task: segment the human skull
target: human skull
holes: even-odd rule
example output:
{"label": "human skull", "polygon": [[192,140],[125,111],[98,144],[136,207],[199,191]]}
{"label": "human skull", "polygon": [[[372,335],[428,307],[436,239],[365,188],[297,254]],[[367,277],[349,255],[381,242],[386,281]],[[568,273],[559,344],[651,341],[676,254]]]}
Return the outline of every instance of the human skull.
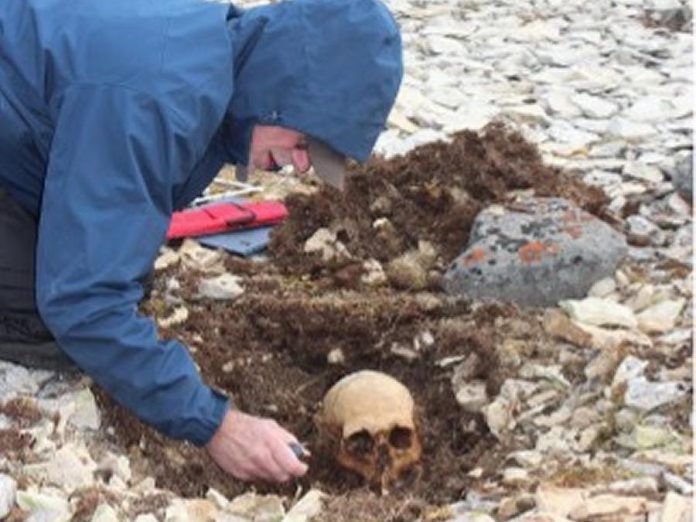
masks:
{"label": "human skull", "polygon": [[415,414],[414,401],[408,389],[399,381],[388,375],[377,371],[363,370],[346,376],[337,382],[326,394],[316,420],[320,430],[335,444],[337,460],[342,466],[359,474],[374,486],[380,486],[383,491],[406,470],[418,462],[422,451]]}

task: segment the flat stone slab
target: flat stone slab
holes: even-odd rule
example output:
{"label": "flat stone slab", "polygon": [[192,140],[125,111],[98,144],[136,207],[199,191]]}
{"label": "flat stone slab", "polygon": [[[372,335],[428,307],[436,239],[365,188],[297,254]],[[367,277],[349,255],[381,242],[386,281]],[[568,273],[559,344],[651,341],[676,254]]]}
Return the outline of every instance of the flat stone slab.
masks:
{"label": "flat stone slab", "polygon": [[564,299],[584,297],[594,283],[613,274],[618,265],[629,252],[625,238],[606,223],[561,198],[531,198],[506,207],[495,205],[483,210],[475,219],[467,248],[451,265],[444,277],[443,285],[446,292],[478,299],[491,299],[516,303],[521,306],[551,306]]}

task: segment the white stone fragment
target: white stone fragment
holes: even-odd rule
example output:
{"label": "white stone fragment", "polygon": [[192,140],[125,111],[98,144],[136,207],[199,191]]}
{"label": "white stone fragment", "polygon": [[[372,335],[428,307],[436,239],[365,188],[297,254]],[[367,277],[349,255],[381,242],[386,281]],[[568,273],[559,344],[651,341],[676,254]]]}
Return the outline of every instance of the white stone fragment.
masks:
{"label": "white stone fragment", "polygon": [[493,435],[499,438],[507,431],[514,427],[513,405],[511,401],[505,397],[499,396],[491,403],[483,409],[486,422]]}
{"label": "white stone fragment", "polygon": [[562,119],[558,121],[563,121],[581,116],[583,111],[575,104],[571,102],[571,97],[575,94],[574,90],[562,87],[554,86],[549,86],[549,91],[544,97],[547,109],[553,114],[557,115]]}
{"label": "white stone fragment", "polygon": [[602,351],[609,350],[614,350],[625,343],[639,347],[651,347],[653,344],[650,337],[636,329],[632,330],[614,329],[607,329],[573,321],[573,323],[591,336],[591,346]]}
{"label": "white stone fragment", "polygon": [[622,326],[628,328],[633,328],[637,326],[637,321],[631,309],[627,307],[609,300],[593,297],[589,297],[582,300],[565,300],[560,302],[559,306],[567,312],[571,318],[581,323],[598,326],[610,325],[617,326]]}
{"label": "white stone fragment", "polygon": [[98,464],[98,470],[107,472],[109,475],[118,477],[126,484],[130,483],[132,476],[132,474],[128,457],[124,455],[118,455],[108,451]]}
{"label": "white stone fragment", "polygon": [[629,141],[641,141],[653,136],[659,132],[655,126],[645,123],[631,121],[620,117],[615,117],[610,121],[608,128],[609,135]]}
{"label": "white stone fragment", "polygon": [[664,178],[661,170],[654,166],[643,163],[639,161],[629,161],[624,165],[623,174],[628,177],[634,178],[654,184],[662,182]]}
{"label": "white stone fragment", "polygon": [[570,511],[568,515],[572,520],[585,521],[608,519],[611,517],[622,517],[626,520],[633,516],[640,515],[644,515],[648,513],[648,502],[646,498],[633,496],[622,496],[606,494],[588,498],[579,506]]}
{"label": "white stone fragment", "polygon": [[0,360],[0,396],[5,402],[14,398],[20,395],[34,396],[39,389],[39,385],[32,373],[25,368],[21,366],[6,362]]}
{"label": "white stone fragment", "polygon": [[216,277],[203,279],[199,282],[198,291],[201,297],[217,300],[233,300],[239,297],[244,293],[244,288],[239,284],[241,278],[228,273],[224,273]]}
{"label": "white stone fragment", "polygon": [[647,333],[663,333],[673,329],[684,307],[686,301],[683,299],[667,300],[658,303],[643,310],[637,315],[638,327],[643,331]]}
{"label": "white stone fragment", "polygon": [[75,412],[70,416],[69,423],[79,430],[98,430],[101,426],[101,414],[95,398],[90,388],[86,387],[72,395],[75,406]]}
{"label": "white stone fragment", "polygon": [[607,296],[613,293],[616,289],[616,283],[613,277],[607,277],[596,282],[592,286],[588,292],[588,296],[602,298]]}
{"label": "white stone fragment", "polygon": [[221,251],[209,249],[202,246],[194,240],[187,238],[184,241],[178,251],[185,269],[200,271],[199,272],[214,274],[223,274],[225,270]]}
{"label": "white stone fragment", "polygon": [[154,264],[154,268],[157,272],[173,266],[180,261],[180,255],[172,249],[165,247],[163,247],[160,252],[160,254],[157,258]]}
{"label": "white stone fragment", "polygon": [[571,98],[572,102],[576,104],[582,111],[585,115],[591,118],[608,118],[615,114],[618,110],[618,106],[614,103],[607,100],[603,97],[595,96],[583,93],[579,93]]}
{"label": "white stone fragment", "polygon": [[637,424],[630,434],[621,434],[615,439],[618,444],[624,447],[639,450],[651,449],[665,445],[675,440],[674,433],[665,427]]}
{"label": "white stone fragment", "polygon": [[388,280],[381,263],[375,259],[369,259],[363,263],[363,268],[364,272],[361,276],[361,280],[364,284],[375,287],[384,285]]}
{"label": "white stone fragment", "polygon": [[623,112],[624,116],[636,122],[645,122],[658,124],[676,118],[680,112],[669,100],[662,97],[653,95],[648,95],[639,99],[629,108]]}
{"label": "white stone fragment", "polygon": [[574,450],[573,445],[577,436],[577,430],[568,430],[560,426],[553,426],[550,430],[538,436],[535,447],[536,450],[541,452],[548,456],[563,459],[569,458]]}
{"label": "white stone fragment", "polygon": [[677,9],[681,8],[682,4],[679,0],[643,0],[643,6],[646,10],[653,11],[663,11]]}
{"label": "white stone fragment", "polygon": [[108,504],[100,504],[95,511],[91,519],[91,522],[119,522],[119,518],[117,513],[115,509]]}
{"label": "white stone fragment", "polygon": [[488,515],[488,514],[477,511],[471,511],[457,514],[454,518],[451,519],[447,522],[495,522],[495,519]]}
{"label": "white stone fragment", "polygon": [[632,379],[643,376],[645,370],[649,363],[634,356],[630,355],[625,357],[617,369],[612,382],[612,387],[615,387]]}
{"label": "white stone fragment", "polygon": [[643,376],[628,379],[628,385],[624,397],[624,402],[627,406],[636,408],[643,411],[649,411],[663,405],[683,399],[687,393],[687,389],[685,385],[679,382],[650,382]]}
{"label": "white stone fragment", "polygon": [[137,516],[134,520],[134,522],[158,522],[158,520],[156,516],[152,514],[148,513],[146,514],[142,514]]}
{"label": "white stone fragment", "polygon": [[214,503],[205,499],[174,499],[170,505],[166,510],[165,515],[165,522],[209,522],[215,519],[218,511]]}
{"label": "white stone fragment", "polygon": [[668,491],[665,497],[657,522],[688,522],[692,520],[693,506],[693,502],[691,498],[677,494],[671,491]]}
{"label": "white stone fragment", "polygon": [[677,475],[668,471],[663,474],[663,479],[668,486],[679,493],[684,495],[693,496],[694,489],[692,483]]}
{"label": "white stone fragment", "polygon": [[158,325],[163,328],[169,328],[176,325],[184,323],[188,319],[189,315],[189,309],[185,306],[179,306],[169,315],[163,318],[157,320]]}
{"label": "white stone fragment", "polygon": [[401,110],[395,109],[390,114],[388,121],[388,127],[395,127],[403,131],[408,133],[412,133],[418,130],[418,126],[409,119]]}
{"label": "white stone fragment", "polygon": [[502,387],[499,394],[494,401],[483,408],[482,412],[489,428],[494,435],[499,438],[506,432],[514,428],[516,424],[514,416],[515,412],[519,409],[521,401],[530,396],[537,388],[535,384],[527,381],[514,379],[507,379]]}
{"label": "white stone fragment", "polygon": [[34,464],[28,464],[23,468],[26,474],[47,484],[51,484],[60,487],[65,491],[69,493],[78,488],[90,486],[94,480],[94,473],[97,469],[97,465],[92,458],[83,442],[69,442],[56,451],[52,458],[48,461]]}
{"label": "white stone fragment", "polygon": [[550,121],[546,111],[539,105],[520,105],[502,109],[501,113],[510,118],[515,122],[519,124],[538,124],[547,125]]}
{"label": "white stone fragment", "polygon": [[489,401],[488,395],[486,391],[486,385],[485,381],[471,381],[473,382],[463,383],[455,388],[455,396],[457,401],[464,410],[473,413],[478,413]]}
{"label": "white stone fragment", "polygon": [[14,479],[7,475],[0,473],[0,520],[10,513],[14,504],[17,491],[16,483]]}
{"label": "white stone fragment", "polygon": [[536,505],[538,510],[560,516],[565,516],[575,509],[581,506],[584,502],[587,494],[585,490],[578,488],[563,488],[548,484],[541,484],[537,490],[535,495]]}
{"label": "white stone fragment", "polygon": [[43,492],[31,487],[26,490],[21,490],[17,491],[16,500],[18,506],[24,511],[30,513],[30,517],[35,515],[44,516],[43,520],[49,520],[53,522],[68,522],[71,517],[69,504],[66,498],[58,496],[54,493]]}
{"label": "white stone fragment", "polygon": [[520,376],[529,380],[541,379],[546,380],[560,388],[568,388],[571,386],[569,382],[562,373],[560,366],[554,365],[549,366],[533,363],[526,363],[520,370]]}
{"label": "white stone fragment", "polygon": [[231,500],[225,512],[230,514],[242,516],[254,520],[281,520],[285,515],[285,510],[282,498],[276,495],[261,495],[251,492],[240,495]]}
{"label": "white stone fragment", "polygon": [[282,522],[309,522],[320,513],[323,507],[323,503],[326,496],[322,491],[315,489],[311,489],[291,508],[282,520]]}
{"label": "white stone fragment", "polygon": [[447,132],[453,132],[466,129],[475,130],[479,130],[489,123],[499,115],[501,111],[499,107],[485,99],[468,101],[467,104],[454,112],[449,120],[444,123],[443,129]]}
{"label": "white stone fragment", "polygon": [[510,454],[509,458],[521,466],[525,468],[531,469],[536,468],[542,464],[544,456],[540,452],[533,450],[519,450],[515,452]]}
{"label": "white stone fragment", "polygon": [[638,312],[653,304],[656,291],[655,287],[652,283],[641,284],[635,293],[624,302],[625,305],[630,307],[634,312]]}
{"label": "white stone fragment", "polygon": [[625,223],[627,240],[632,244],[643,246],[651,244],[654,245],[662,244],[664,241],[664,234],[656,225],[644,217],[639,215],[632,215],[627,218]]}
{"label": "white stone fragment", "polygon": [[523,486],[529,482],[529,474],[527,470],[523,468],[513,467],[508,467],[503,470],[502,482],[507,485],[512,486]]}
{"label": "white stone fragment", "polygon": [[318,228],[315,232],[305,243],[303,248],[305,253],[320,253],[323,261],[329,261],[335,257],[344,256],[349,256],[347,249],[337,238],[336,233],[326,228]]}
{"label": "white stone fragment", "polygon": [[620,495],[653,496],[659,492],[659,487],[657,479],[653,477],[641,477],[639,478],[631,479],[613,482],[607,488],[609,492]]}
{"label": "white stone fragment", "polygon": [[426,41],[427,49],[434,54],[442,54],[449,55],[447,54],[459,55],[464,53],[464,47],[460,42],[454,39],[444,36],[432,35],[427,37]]}
{"label": "white stone fragment", "polygon": [[327,363],[334,365],[343,364],[345,361],[345,354],[341,348],[335,348],[330,351],[327,355]]}

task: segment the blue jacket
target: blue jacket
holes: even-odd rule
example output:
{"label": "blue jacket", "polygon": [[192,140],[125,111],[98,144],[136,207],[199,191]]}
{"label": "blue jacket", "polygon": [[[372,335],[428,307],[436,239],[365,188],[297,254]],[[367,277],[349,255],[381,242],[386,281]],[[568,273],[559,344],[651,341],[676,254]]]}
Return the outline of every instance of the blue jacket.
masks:
{"label": "blue jacket", "polygon": [[366,160],[391,108],[402,74],[400,37],[392,18],[379,0],[293,0],[243,11],[225,4],[199,0],[3,0],[0,15],[0,182],[26,210],[39,219],[37,254],[37,306],[42,317],[64,351],[118,401],[169,436],[205,445],[217,428],[228,407],[227,398],[203,383],[186,348],[176,341],[159,340],[153,322],[137,313],[143,291],[139,281],[151,270],[173,211],[186,205],[208,185],[225,162],[246,164],[252,127],[258,122],[295,128],[322,140],[349,157]]}

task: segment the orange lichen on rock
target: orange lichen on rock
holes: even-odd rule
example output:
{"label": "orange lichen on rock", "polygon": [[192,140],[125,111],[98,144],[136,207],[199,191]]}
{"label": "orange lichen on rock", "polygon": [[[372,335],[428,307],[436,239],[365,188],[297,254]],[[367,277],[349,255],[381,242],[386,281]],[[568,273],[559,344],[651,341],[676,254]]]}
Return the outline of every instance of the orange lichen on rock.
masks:
{"label": "orange lichen on rock", "polygon": [[559,246],[556,244],[548,244],[538,241],[533,241],[524,245],[518,249],[518,253],[520,260],[524,263],[537,263],[542,261],[542,258],[545,254],[550,255],[557,255],[559,251]]}
{"label": "orange lichen on rock", "polygon": [[462,264],[467,267],[477,264],[483,261],[486,257],[486,249],[479,247],[472,249],[472,251],[462,259]]}
{"label": "orange lichen on rock", "polygon": [[583,234],[583,229],[582,225],[575,225],[571,226],[567,226],[562,228],[561,230],[573,238],[576,239],[580,238]]}

